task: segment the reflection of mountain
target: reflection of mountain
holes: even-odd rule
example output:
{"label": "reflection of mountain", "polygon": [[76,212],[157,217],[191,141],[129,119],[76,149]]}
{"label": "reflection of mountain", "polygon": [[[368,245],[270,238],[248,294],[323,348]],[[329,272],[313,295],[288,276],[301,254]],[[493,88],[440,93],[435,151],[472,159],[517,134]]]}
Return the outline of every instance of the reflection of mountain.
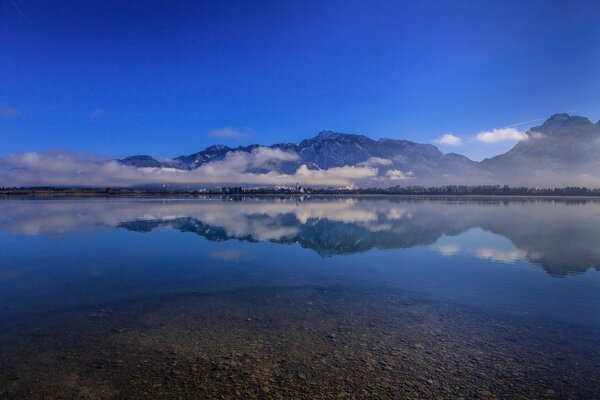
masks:
{"label": "reflection of mountain", "polygon": [[600,205],[596,205],[589,214],[585,207],[577,206],[565,207],[568,211],[568,216],[562,213],[552,216],[552,207],[545,208],[546,216],[541,213],[530,213],[529,208],[517,211],[511,216],[506,214],[506,218],[495,218],[482,221],[481,227],[511,240],[516,247],[524,252],[527,260],[533,263],[540,265],[549,273],[555,275],[562,275],[572,272],[583,272],[589,268],[600,270],[600,249],[598,245],[600,241]]}
{"label": "reflection of mountain", "polygon": [[139,220],[121,223],[119,226],[130,231],[141,232],[149,232],[159,227],[164,227],[166,226],[184,232],[192,232],[214,241],[223,241],[233,239],[253,241],[257,242],[249,236],[243,237],[235,237],[228,235],[224,228],[205,224],[200,221],[193,218],[186,218],[182,218],[159,220]]}
{"label": "reflection of mountain", "polygon": [[[253,226],[261,225],[265,229],[273,228],[286,233],[281,236],[269,239],[272,243],[297,244],[303,247],[312,249],[322,256],[331,256],[364,252],[374,248],[387,249],[404,248],[435,243],[443,234],[456,234],[461,233],[455,230],[451,232],[443,230],[441,226],[426,227],[420,224],[418,219],[409,219],[405,221],[397,221],[381,226],[381,230],[373,230],[362,224],[334,221],[323,219],[310,219],[302,224],[292,213],[273,217],[265,215],[249,217],[255,219]],[[160,226],[166,226],[185,232],[192,232],[214,241],[222,241],[234,239],[249,241],[260,241],[250,233],[237,236],[228,234],[227,229],[223,227],[207,225],[200,221],[193,218],[179,218],[170,220],[152,220],[124,222],[118,226],[132,231],[143,232],[148,232]]]}
{"label": "reflection of mountain", "polygon": [[[125,222],[119,226],[136,231],[148,231],[159,225],[168,226],[186,232],[193,232],[215,241],[235,239],[251,241],[267,240],[272,242],[293,244],[312,249],[323,256],[328,256],[363,252],[373,248],[388,249],[434,244],[443,236],[456,236],[472,228],[479,228],[506,237],[514,243],[515,249],[507,251],[481,247],[473,254],[480,257],[510,262],[523,257],[532,262],[540,265],[551,274],[562,275],[572,272],[582,272],[591,267],[599,269],[600,253],[593,244],[600,242],[600,224],[590,224],[590,218],[600,221],[600,204],[595,202],[527,201],[490,201],[469,202],[459,201],[445,202],[432,200],[420,201],[401,199],[382,199],[378,200],[361,200],[351,204],[350,210],[354,209],[360,218],[356,220],[340,218],[334,219],[302,212],[324,204],[337,204],[343,209],[348,205],[341,202],[319,200],[303,204],[299,208],[268,214],[263,212],[238,215],[236,219],[223,220],[221,226],[217,218],[212,226],[190,217],[157,221],[153,220]],[[363,210],[371,210],[368,217]],[[455,255],[455,251],[446,255]]]}
{"label": "reflection of mountain", "polygon": [[[0,201],[0,228],[15,233],[31,235],[43,234],[68,235],[77,232],[119,227],[138,232],[149,232],[158,228],[168,228],[198,234],[212,241],[237,240],[293,244],[312,249],[322,256],[330,256],[363,252],[373,248],[390,249],[434,244],[444,236],[443,246],[438,246],[438,251],[446,256],[465,255],[512,263],[521,257],[540,265],[549,273],[557,275],[584,271],[591,267],[600,268],[600,202],[593,200],[494,199],[468,200],[463,198],[445,199],[425,199],[394,197],[366,197],[346,198],[317,197],[298,203],[293,199],[253,198],[235,202],[219,199],[189,200],[106,200]],[[509,248],[496,248],[482,237],[471,238],[471,249],[466,253],[464,243],[459,245],[461,233],[476,228],[510,239]]]}

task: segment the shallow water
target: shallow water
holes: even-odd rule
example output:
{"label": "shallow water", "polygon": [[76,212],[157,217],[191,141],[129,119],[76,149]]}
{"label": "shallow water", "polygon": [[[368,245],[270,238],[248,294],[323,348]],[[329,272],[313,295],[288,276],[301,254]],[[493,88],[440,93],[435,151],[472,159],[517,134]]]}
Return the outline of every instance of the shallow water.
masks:
{"label": "shallow water", "polygon": [[367,197],[214,198],[192,199],[8,199],[0,201],[0,398],[310,398],[600,398],[600,202],[592,199],[550,199]]}

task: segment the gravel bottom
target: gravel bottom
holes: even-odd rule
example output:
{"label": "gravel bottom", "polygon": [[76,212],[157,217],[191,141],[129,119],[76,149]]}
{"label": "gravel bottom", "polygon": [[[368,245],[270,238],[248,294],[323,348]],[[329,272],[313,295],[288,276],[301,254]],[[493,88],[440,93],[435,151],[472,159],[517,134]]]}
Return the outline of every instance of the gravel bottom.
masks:
{"label": "gravel bottom", "polygon": [[0,398],[5,399],[337,399],[517,399],[600,398],[600,334],[563,326],[486,314],[471,309],[435,303],[401,294],[355,290],[335,291],[312,287],[286,288],[226,292],[194,293],[99,306],[93,309],[62,311],[46,318],[46,322],[12,324],[0,334]]}

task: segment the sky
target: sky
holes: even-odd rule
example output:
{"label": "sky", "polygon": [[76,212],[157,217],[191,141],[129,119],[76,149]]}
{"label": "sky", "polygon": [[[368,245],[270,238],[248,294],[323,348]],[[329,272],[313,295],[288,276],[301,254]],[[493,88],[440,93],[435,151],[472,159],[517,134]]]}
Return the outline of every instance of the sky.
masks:
{"label": "sky", "polygon": [[217,142],[232,146],[259,143],[297,142],[326,129],[348,133],[359,133],[374,138],[395,138],[435,144],[445,152],[458,152],[477,160],[509,150],[527,129],[560,112],[586,116],[595,122],[600,118],[600,1],[296,1],[66,1],[0,0],[0,158],[17,152],[59,150],[121,157],[139,153],[168,158],[195,152]]}

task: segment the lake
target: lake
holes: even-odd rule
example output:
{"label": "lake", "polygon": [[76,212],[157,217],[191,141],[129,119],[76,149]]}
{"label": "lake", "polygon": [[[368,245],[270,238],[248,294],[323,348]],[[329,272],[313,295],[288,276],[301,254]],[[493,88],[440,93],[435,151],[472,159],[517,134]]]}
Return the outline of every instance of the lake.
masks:
{"label": "lake", "polygon": [[524,198],[456,198],[305,196],[299,197],[268,197],[0,199],[0,399],[225,398],[336,399],[389,398],[600,398],[600,201],[592,199]]}

